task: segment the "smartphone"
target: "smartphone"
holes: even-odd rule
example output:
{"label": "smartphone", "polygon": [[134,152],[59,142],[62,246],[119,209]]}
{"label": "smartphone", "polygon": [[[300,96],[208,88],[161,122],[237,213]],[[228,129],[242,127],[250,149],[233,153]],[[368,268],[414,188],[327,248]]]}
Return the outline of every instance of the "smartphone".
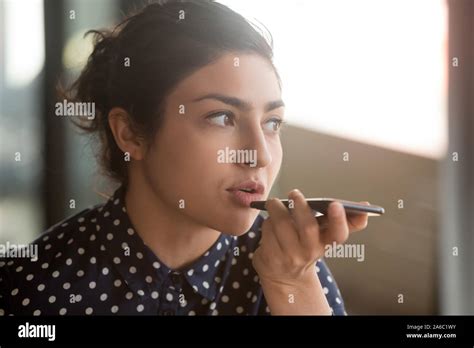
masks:
{"label": "smartphone", "polygon": [[[330,198],[307,198],[306,201],[312,209],[316,212],[316,216],[326,215],[329,207],[330,203],[336,201],[341,203],[345,209],[346,213],[351,214],[367,214],[370,216],[378,216],[383,215],[385,211],[383,207],[378,206],[374,205],[364,205],[356,202],[338,199]],[[250,207],[261,210],[266,210],[265,205],[265,201],[254,201],[250,203]],[[288,199],[281,199],[281,202],[288,208],[290,203]]]}

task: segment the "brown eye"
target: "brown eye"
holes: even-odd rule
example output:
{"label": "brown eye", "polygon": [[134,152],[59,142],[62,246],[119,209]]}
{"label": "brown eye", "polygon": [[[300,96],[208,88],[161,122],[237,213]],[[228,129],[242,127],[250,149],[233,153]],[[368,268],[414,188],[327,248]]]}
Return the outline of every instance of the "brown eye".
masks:
{"label": "brown eye", "polygon": [[283,122],[284,121],[278,118],[273,118],[269,120],[265,123],[271,125],[269,129],[267,127],[267,130],[269,130],[273,132],[278,132],[280,129]]}
{"label": "brown eye", "polygon": [[221,112],[208,116],[208,119],[215,124],[224,127],[229,125],[233,125],[233,115],[229,113],[225,112]]}

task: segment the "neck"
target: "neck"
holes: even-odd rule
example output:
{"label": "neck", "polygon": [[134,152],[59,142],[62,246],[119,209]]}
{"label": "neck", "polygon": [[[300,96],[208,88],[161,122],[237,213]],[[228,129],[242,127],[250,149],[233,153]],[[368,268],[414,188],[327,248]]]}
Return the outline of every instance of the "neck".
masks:
{"label": "neck", "polygon": [[128,215],[138,234],[144,242],[165,265],[170,268],[176,270],[185,267],[197,259],[207,251],[215,242],[219,237],[221,233],[205,226],[200,225],[190,219],[181,212],[178,207],[171,207],[163,202],[152,188],[147,185],[139,183],[129,183],[125,196],[125,203]]}

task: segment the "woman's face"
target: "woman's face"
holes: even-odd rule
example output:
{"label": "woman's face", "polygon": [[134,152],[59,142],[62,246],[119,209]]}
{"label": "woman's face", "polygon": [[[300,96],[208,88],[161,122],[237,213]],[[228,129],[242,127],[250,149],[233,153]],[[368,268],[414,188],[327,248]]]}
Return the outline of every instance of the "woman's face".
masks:
{"label": "woman's face", "polygon": [[170,209],[174,209],[185,218],[190,219],[195,223],[232,235],[241,235],[250,228],[259,211],[241,204],[230,189],[248,180],[259,181],[265,188],[259,199],[265,200],[279,171],[282,160],[282,150],[279,132],[279,122],[283,119],[284,111],[279,84],[275,72],[268,61],[256,54],[236,54],[227,53],[213,63],[200,69],[180,82],[167,98],[164,119],[144,160],[146,177],[161,201]]}

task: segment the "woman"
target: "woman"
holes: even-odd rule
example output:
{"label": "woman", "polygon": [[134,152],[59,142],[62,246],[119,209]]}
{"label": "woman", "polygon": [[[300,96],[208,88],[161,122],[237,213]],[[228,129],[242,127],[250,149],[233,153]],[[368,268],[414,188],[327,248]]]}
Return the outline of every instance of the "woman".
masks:
{"label": "woman", "polygon": [[[0,314],[56,315],[73,314],[225,315],[346,314],[340,292],[322,258],[325,245],[345,242],[349,232],[366,228],[367,216],[352,217],[348,221],[341,205],[333,203],[321,229],[300,191],[294,190],[287,196],[295,202],[290,211],[277,199],[267,199],[269,218],[265,219],[249,206],[252,200],[266,200],[283,160],[279,131],[284,115],[280,81],[272,60],[272,48],[263,36],[241,16],[220,4],[209,1],[170,1],[150,5],[124,21],[111,32],[94,32],[96,43],[86,66],[73,87],[75,102],[94,102],[96,115],[79,126],[98,137],[102,168],[121,185],[107,203],[86,210],[54,226],[35,242],[39,247],[38,262],[20,259],[1,261],[1,285]],[[222,159],[218,155],[230,150],[253,156]]]}

